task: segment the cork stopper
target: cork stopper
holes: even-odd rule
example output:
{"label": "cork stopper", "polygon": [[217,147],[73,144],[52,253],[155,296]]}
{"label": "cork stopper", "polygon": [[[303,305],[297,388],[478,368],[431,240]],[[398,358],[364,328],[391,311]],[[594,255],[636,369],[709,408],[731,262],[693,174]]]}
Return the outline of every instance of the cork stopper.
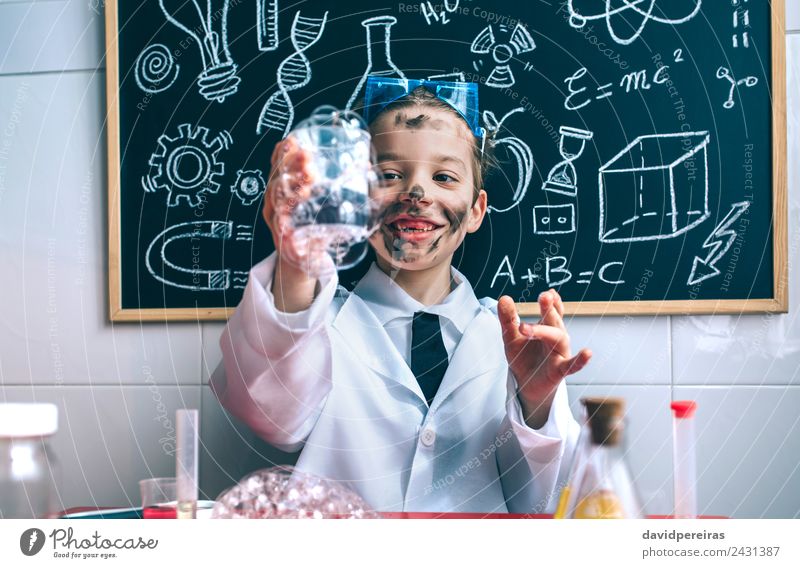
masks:
{"label": "cork stopper", "polygon": [[595,397],[586,397],[581,399],[581,403],[585,406],[591,434],[592,443],[596,445],[615,446],[622,442],[623,421],[625,405],[624,399],[612,397],[603,398]]}

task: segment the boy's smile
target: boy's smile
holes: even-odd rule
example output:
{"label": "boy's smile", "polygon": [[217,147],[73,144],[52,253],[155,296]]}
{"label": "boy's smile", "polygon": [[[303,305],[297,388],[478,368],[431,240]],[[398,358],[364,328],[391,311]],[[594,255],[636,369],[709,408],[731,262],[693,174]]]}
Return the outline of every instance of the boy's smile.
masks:
{"label": "boy's smile", "polygon": [[374,121],[371,128],[382,179],[383,218],[380,228],[370,239],[381,264],[404,270],[423,270],[445,263],[449,267],[453,254],[468,233],[477,230],[485,213],[486,197],[482,190],[476,195],[471,161],[475,143],[465,123],[450,111],[427,107],[406,108],[387,112]]}

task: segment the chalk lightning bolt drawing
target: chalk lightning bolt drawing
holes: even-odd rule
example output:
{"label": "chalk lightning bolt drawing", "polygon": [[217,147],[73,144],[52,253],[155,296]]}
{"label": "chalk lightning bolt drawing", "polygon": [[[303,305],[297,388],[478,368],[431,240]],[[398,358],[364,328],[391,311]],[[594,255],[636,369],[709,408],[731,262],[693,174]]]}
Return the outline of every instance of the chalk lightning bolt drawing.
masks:
{"label": "chalk lightning bolt drawing", "polygon": [[[248,272],[231,270],[227,268],[210,269],[182,266],[170,260],[167,249],[181,245],[194,251],[206,240],[244,241],[248,242],[252,241],[252,228],[245,225],[237,225],[235,229],[232,222],[215,220],[180,223],[169,227],[157,235],[151,242],[145,254],[145,261],[148,272],[157,280],[168,286],[195,291],[222,291],[232,288],[242,289],[246,285]],[[192,251],[192,255],[201,255]]]}
{"label": "chalk lightning bolt drawing", "polygon": [[715,265],[727,252],[736,240],[737,234],[731,227],[750,206],[750,202],[744,201],[732,204],[731,209],[703,243],[703,247],[709,251],[704,258],[695,256],[687,284],[691,286],[719,275],[720,271]]}
{"label": "chalk lightning bolt drawing", "polygon": [[257,24],[258,50],[264,52],[277,50],[279,44],[278,29],[278,0],[257,0],[256,6],[257,10],[256,22]]}
{"label": "chalk lightning bolt drawing", "polygon": [[[604,19],[609,33],[614,41],[622,45],[629,45],[639,38],[649,21],[673,26],[687,22],[695,17],[702,7],[702,0],[696,0],[693,9],[687,14],[677,18],[660,17],[653,14],[659,0],[617,0],[613,3],[618,7],[612,7],[612,0],[606,0],[602,3],[595,0],[568,0],[567,5],[570,17],[569,24],[576,29],[582,29],[590,21]],[[634,29],[626,38],[619,34],[615,22],[621,22],[620,29]],[[656,12],[664,14],[665,1]],[[638,25],[634,24],[633,19],[638,15],[641,19]],[[597,4],[605,5],[603,9],[595,8]],[[617,20],[612,20],[616,16],[620,16]],[[592,8],[585,7],[588,3]]]}
{"label": "chalk lightning bolt drawing", "polygon": [[241,80],[237,75],[238,66],[234,62],[229,51],[227,39],[227,18],[230,0],[159,0],[159,4],[168,21],[189,35],[198,45],[202,61],[203,69],[197,80],[200,93],[206,100],[222,102],[229,96],[237,92]]}
{"label": "chalk lightning bolt drawing", "polygon": [[286,136],[290,130],[294,119],[294,106],[288,92],[301,88],[309,83],[312,77],[310,62],[304,52],[320,39],[324,31],[328,15],[327,10],[321,18],[302,17],[298,9],[293,20],[290,37],[295,52],[281,62],[277,71],[278,90],[272,94],[262,108],[256,129],[257,134],[262,134],[269,130],[279,130],[283,132],[282,137]]}

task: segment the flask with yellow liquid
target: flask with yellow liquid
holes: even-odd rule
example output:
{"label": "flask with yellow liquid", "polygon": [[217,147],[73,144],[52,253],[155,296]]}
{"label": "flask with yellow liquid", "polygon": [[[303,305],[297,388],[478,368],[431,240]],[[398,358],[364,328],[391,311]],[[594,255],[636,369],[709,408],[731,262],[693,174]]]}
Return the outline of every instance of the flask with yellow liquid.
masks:
{"label": "flask with yellow liquid", "polygon": [[586,417],[583,431],[575,456],[568,486],[563,489],[555,518],[603,519],[642,518],[642,510],[625,459],[623,443],[623,432],[624,400],[617,398],[584,398],[580,400],[585,407]]}

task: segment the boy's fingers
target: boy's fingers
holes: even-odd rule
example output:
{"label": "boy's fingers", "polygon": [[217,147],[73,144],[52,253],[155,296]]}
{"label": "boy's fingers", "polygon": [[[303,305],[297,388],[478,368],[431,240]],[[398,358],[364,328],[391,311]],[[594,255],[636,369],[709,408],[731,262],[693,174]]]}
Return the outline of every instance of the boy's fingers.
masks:
{"label": "boy's fingers", "polygon": [[562,362],[559,367],[560,374],[563,376],[567,376],[576,373],[585,367],[591,358],[591,351],[587,349],[582,349],[578,354],[573,357]]}
{"label": "boy's fingers", "polygon": [[523,336],[531,340],[540,340],[550,349],[563,354],[568,354],[569,348],[569,338],[566,331],[557,327],[539,324],[535,325],[524,323],[520,325],[520,330]]}
{"label": "boy's fingers", "polygon": [[554,298],[554,306],[557,311],[559,316],[563,319],[564,313],[564,307],[562,299],[559,293],[554,289],[550,289],[550,293]]}
{"label": "boy's fingers", "polygon": [[558,311],[556,303],[556,294],[555,296],[552,290],[547,292],[543,292],[539,297],[539,305],[541,314],[540,324],[556,327],[561,329],[565,329],[564,323]]}
{"label": "boy's fingers", "polygon": [[504,338],[515,337],[518,332],[519,319],[518,318],[516,308],[512,299],[508,296],[502,296],[498,302],[498,316],[501,326],[502,333]]}

